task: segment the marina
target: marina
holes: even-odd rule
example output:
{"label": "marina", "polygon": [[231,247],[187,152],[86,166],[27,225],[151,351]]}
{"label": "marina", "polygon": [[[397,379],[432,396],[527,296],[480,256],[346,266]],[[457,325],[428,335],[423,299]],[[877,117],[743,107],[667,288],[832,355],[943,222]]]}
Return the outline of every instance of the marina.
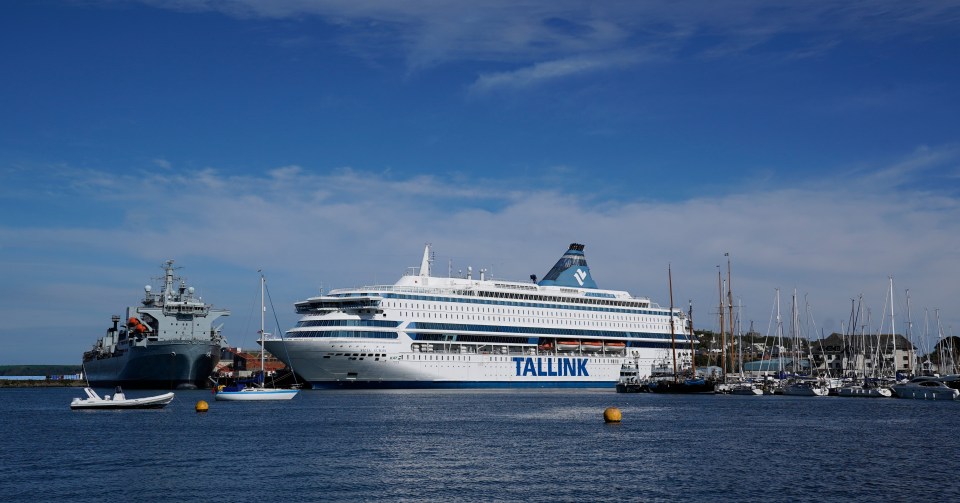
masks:
{"label": "marina", "polygon": [[[229,347],[214,321],[231,313],[203,302],[175,273],[172,260],[166,261],[160,294],[147,285],[141,306],[127,308],[125,325],[114,315],[112,326],[83,357],[83,377],[91,387],[122,386],[151,389],[192,389],[213,384],[216,401],[290,400],[304,386],[315,388],[604,388],[622,393],[771,395],[952,400],[960,398],[960,381],[953,372],[942,378],[930,368],[950,370],[957,359],[954,338],[944,339],[923,365],[909,337],[862,333],[834,334],[815,342],[800,336],[801,322],[794,292],[788,324],[781,318],[780,291],[776,289],[774,334],[763,338],[763,352],[746,362],[739,315],[734,316],[729,254],[726,280],[718,274],[720,335],[694,331],[692,315],[673,307],[672,271],[668,266],[669,308],[623,291],[599,289],[591,275],[582,244],[573,243],[541,281],[515,282],[486,278],[483,268],[476,280],[470,267],[465,276],[433,276],[431,245],[425,247],[420,268],[412,268],[393,285],[339,289],[294,304],[300,319],[294,327],[276,336],[265,332],[265,277],[260,273],[259,371],[241,380],[240,372],[228,371],[238,364],[246,369],[245,354]],[[266,353],[275,361],[270,374],[281,379],[285,387],[266,386]],[[893,282],[890,278],[888,296],[890,330],[894,330]],[[850,327],[856,327],[864,306],[851,307]],[[714,367],[708,352],[719,339],[721,349]],[[233,365],[216,365],[222,353],[233,356]],[[88,400],[99,402],[89,391]]]}

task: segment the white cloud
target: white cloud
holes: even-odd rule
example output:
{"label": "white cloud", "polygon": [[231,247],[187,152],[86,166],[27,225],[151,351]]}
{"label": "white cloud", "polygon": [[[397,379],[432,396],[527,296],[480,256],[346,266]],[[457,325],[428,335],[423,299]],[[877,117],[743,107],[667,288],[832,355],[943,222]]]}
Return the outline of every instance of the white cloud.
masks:
{"label": "white cloud", "polygon": [[598,57],[578,57],[537,63],[531,66],[508,72],[498,72],[481,75],[468,90],[472,93],[484,93],[500,89],[523,88],[537,85],[553,80],[595,72],[614,67],[623,66],[634,62],[639,58],[620,55],[607,55]]}
{"label": "white cloud", "polygon": [[[520,194],[509,190],[514,181],[450,180],[432,175],[398,179],[351,168],[315,173],[297,166],[280,167],[262,176],[224,176],[211,169],[196,173],[178,171],[146,180],[139,173],[113,180],[125,197],[76,180],[74,199],[94,214],[65,215],[58,221],[35,226],[0,227],[0,242],[4,243],[2,296],[25,305],[59,305],[59,316],[46,322],[73,331],[60,345],[78,355],[101,329],[102,323],[82,327],[76,322],[109,307],[93,297],[57,298],[57,293],[82,292],[85,286],[109,284],[132,301],[140,285],[164,259],[171,258],[205,280],[208,297],[221,306],[245,305],[246,279],[239,271],[267,270],[281,307],[315,292],[321,283],[328,288],[393,282],[406,267],[417,263],[424,242],[433,242],[438,256],[437,271],[486,267],[494,277],[521,279],[545,273],[570,242],[584,242],[595,277],[602,287],[628,290],[667,304],[666,266],[673,265],[675,301],[680,306],[693,299],[699,327],[715,326],[716,274],[728,251],[733,259],[735,296],[743,298],[745,323],[754,319],[759,330],[766,326],[775,288],[807,294],[814,316],[827,331],[837,330],[849,311],[849,299],[861,293],[879,314],[890,274],[894,276],[901,305],[903,288],[910,288],[915,312],[942,307],[945,327],[960,323],[956,304],[960,289],[952,276],[960,251],[960,204],[948,195],[902,190],[902,177],[911,177],[910,161],[900,160],[889,163],[897,178],[873,176],[885,169],[812,184],[669,202],[591,200],[560,190],[547,188]],[[5,309],[3,338],[31,329],[36,321],[28,313]],[[952,149],[924,148],[916,153],[917,163],[955,164],[958,154]],[[75,171],[72,175],[97,181],[107,177],[92,171]],[[291,310],[284,310],[284,322],[293,323]],[[119,207],[127,214],[119,221],[113,214]],[[141,197],[146,186],[151,189],[149,202]]]}

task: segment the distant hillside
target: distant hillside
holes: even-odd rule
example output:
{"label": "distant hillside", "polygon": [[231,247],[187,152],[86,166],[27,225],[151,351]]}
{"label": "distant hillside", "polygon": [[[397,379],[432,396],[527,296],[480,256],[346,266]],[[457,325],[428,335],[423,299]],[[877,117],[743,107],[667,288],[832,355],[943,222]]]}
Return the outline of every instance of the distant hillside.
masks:
{"label": "distant hillside", "polygon": [[79,374],[82,370],[81,365],[0,365],[0,376],[39,376],[62,375],[72,375]]}

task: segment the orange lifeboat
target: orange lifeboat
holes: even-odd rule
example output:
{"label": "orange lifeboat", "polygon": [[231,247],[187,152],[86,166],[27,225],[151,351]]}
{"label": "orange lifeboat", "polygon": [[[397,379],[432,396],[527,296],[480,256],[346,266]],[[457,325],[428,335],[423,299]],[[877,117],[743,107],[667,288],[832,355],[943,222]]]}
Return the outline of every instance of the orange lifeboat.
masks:
{"label": "orange lifeboat", "polygon": [[578,341],[566,340],[562,340],[557,342],[557,349],[561,351],[570,351],[577,350],[580,346]]}
{"label": "orange lifeboat", "polygon": [[149,330],[147,326],[143,324],[140,320],[132,316],[128,321],[128,327],[129,331],[132,331],[141,334],[146,332]]}
{"label": "orange lifeboat", "polygon": [[599,351],[602,347],[602,343],[599,341],[583,341],[582,346],[585,351]]}
{"label": "orange lifeboat", "polygon": [[610,341],[605,343],[605,348],[608,353],[622,353],[626,346],[625,342],[617,341]]}

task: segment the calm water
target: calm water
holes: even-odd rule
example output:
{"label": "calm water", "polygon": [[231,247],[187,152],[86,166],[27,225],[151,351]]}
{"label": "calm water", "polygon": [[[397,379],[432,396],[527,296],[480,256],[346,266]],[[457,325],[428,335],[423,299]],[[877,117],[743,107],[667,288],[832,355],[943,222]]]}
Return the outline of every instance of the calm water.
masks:
{"label": "calm water", "polygon": [[[231,403],[213,401],[209,391],[181,391],[167,409],[136,411],[70,411],[68,404],[82,389],[0,389],[0,498],[4,501],[368,501],[372,500],[469,501],[948,501],[960,501],[960,403],[851,398],[629,395],[605,391],[304,391],[291,402]],[[618,406],[624,415],[622,424],[605,425],[601,414],[607,406]],[[210,411],[200,415],[193,410],[198,399],[209,402]],[[145,396],[154,392],[130,391],[130,397]]]}

